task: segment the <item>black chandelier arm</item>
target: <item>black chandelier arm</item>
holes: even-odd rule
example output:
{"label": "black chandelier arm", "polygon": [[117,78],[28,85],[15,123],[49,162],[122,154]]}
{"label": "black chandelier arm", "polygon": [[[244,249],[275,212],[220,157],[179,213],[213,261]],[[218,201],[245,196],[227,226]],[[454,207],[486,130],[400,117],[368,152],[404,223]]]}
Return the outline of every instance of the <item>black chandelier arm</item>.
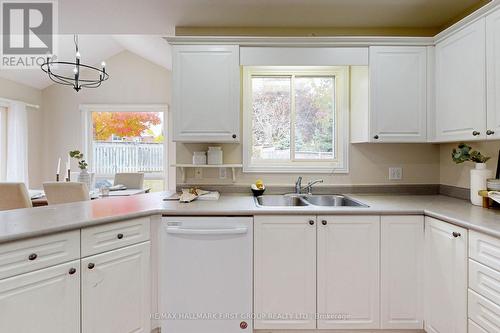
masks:
{"label": "black chandelier arm", "polygon": [[61,76],[56,75],[51,72],[48,73],[50,79],[54,82],[65,85],[69,85],[74,86],[74,82],[66,80],[66,79],[59,77]]}
{"label": "black chandelier arm", "polygon": [[[57,74],[50,70],[50,65],[48,64],[63,64],[76,66],[76,64],[68,62],[48,62],[50,63],[45,63],[41,65],[41,69],[46,73],[50,75],[56,76],[58,78],[62,80],[69,80],[74,81],[74,77],[70,77],[62,75]],[[79,79],[80,82],[84,82],[93,83],[100,81],[104,81],[108,79],[109,79],[109,74],[101,70],[91,66],[81,64],[78,66],[87,68],[92,69],[99,72],[99,79],[94,80],[88,79]]]}

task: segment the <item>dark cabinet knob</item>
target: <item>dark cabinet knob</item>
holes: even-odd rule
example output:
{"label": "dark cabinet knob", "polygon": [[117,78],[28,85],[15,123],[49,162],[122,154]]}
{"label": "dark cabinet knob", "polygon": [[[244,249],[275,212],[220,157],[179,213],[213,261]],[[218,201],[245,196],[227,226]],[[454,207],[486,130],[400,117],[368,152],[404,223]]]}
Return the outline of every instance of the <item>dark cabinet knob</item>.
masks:
{"label": "dark cabinet knob", "polygon": [[490,135],[496,134],[495,133],[495,132],[491,130],[487,130],[486,134],[489,136]]}
{"label": "dark cabinet knob", "polygon": [[123,237],[123,235],[124,234],[121,233],[117,234],[117,238],[120,239],[124,238]]}
{"label": "dark cabinet knob", "polygon": [[71,275],[72,275],[76,273],[76,269],[74,268],[70,268],[69,273]]}
{"label": "dark cabinet knob", "polygon": [[93,263],[89,263],[88,266],[89,269],[93,269],[95,266],[95,264]]}
{"label": "dark cabinet knob", "polygon": [[322,225],[327,225],[327,221],[326,220],[322,220]]}
{"label": "dark cabinet knob", "polygon": [[314,220],[310,220],[309,223],[310,225],[314,225],[315,221],[314,223]]}
{"label": "dark cabinet knob", "polygon": [[479,136],[480,134],[481,133],[477,131],[473,131],[472,135],[475,136]]}
{"label": "dark cabinet knob", "polygon": [[233,139],[236,139],[237,137],[236,133],[235,135],[234,133],[232,136]]}
{"label": "dark cabinet knob", "polygon": [[458,232],[453,232],[452,234],[454,238],[460,237],[462,235]]}
{"label": "dark cabinet knob", "polygon": [[373,138],[377,140],[378,138],[379,140],[379,136],[377,135],[376,134]]}
{"label": "dark cabinet knob", "polygon": [[29,255],[28,258],[30,261],[35,260],[37,258],[37,254],[35,253],[33,253]]}

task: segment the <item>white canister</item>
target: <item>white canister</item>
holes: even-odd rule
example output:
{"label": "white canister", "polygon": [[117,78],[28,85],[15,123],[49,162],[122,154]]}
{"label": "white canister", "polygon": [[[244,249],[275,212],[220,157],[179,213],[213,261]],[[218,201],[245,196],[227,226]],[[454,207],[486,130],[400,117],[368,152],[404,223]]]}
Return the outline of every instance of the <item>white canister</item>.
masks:
{"label": "white canister", "polygon": [[470,170],[470,199],[471,203],[478,206],[482,206],[482,197],[477,193],[481,190],[487,190],[487,179],[492,178],[493,174],[492,170],[486,169],[486,163],[475,163],[475,169]]}
{"label": "white canister", "polygon": [[193,152],[193,164],[196,165],[203,165],[207,164],[207,159],[206,152],[202,151],[198,151],[200,152]]}
{"label": "white canister", "polygon": [[208,156],[208,164],[211,165],[218,165],[223,164],[223,152],[221,149],[221,147],[209,147],[208,150],[207,154]]}

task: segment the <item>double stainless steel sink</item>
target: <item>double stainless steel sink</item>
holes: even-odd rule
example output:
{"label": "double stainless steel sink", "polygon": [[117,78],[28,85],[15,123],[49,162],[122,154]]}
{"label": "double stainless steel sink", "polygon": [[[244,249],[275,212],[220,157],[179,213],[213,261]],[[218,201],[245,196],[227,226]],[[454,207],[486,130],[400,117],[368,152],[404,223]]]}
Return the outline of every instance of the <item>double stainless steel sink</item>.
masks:
{"label": "double stainless steel sink", "polygon": [[255,200],[257,207],[264,207],[268,208],[277,207],[305,207],[310,206],[333,207],[368,207],[368,206],[344,195],[320,195],[298,194],[287,194],[283,195],[264,195],[256,197]]}

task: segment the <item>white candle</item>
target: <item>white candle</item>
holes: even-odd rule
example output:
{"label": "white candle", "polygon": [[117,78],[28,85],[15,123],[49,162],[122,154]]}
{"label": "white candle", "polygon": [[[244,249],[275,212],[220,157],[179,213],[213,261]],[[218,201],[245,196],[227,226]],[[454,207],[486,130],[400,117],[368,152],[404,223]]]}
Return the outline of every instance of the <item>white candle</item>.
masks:
{"label": "white candle", "polygon": [[61,162],[61,158],[59,156],[57,167],[57,173],[55,174],[59,175],[60,173]]}
{"label": "white candle", "polygon": [[70,158],[68,155],[66,166],[67,171],[71,170],[70,169]]}

